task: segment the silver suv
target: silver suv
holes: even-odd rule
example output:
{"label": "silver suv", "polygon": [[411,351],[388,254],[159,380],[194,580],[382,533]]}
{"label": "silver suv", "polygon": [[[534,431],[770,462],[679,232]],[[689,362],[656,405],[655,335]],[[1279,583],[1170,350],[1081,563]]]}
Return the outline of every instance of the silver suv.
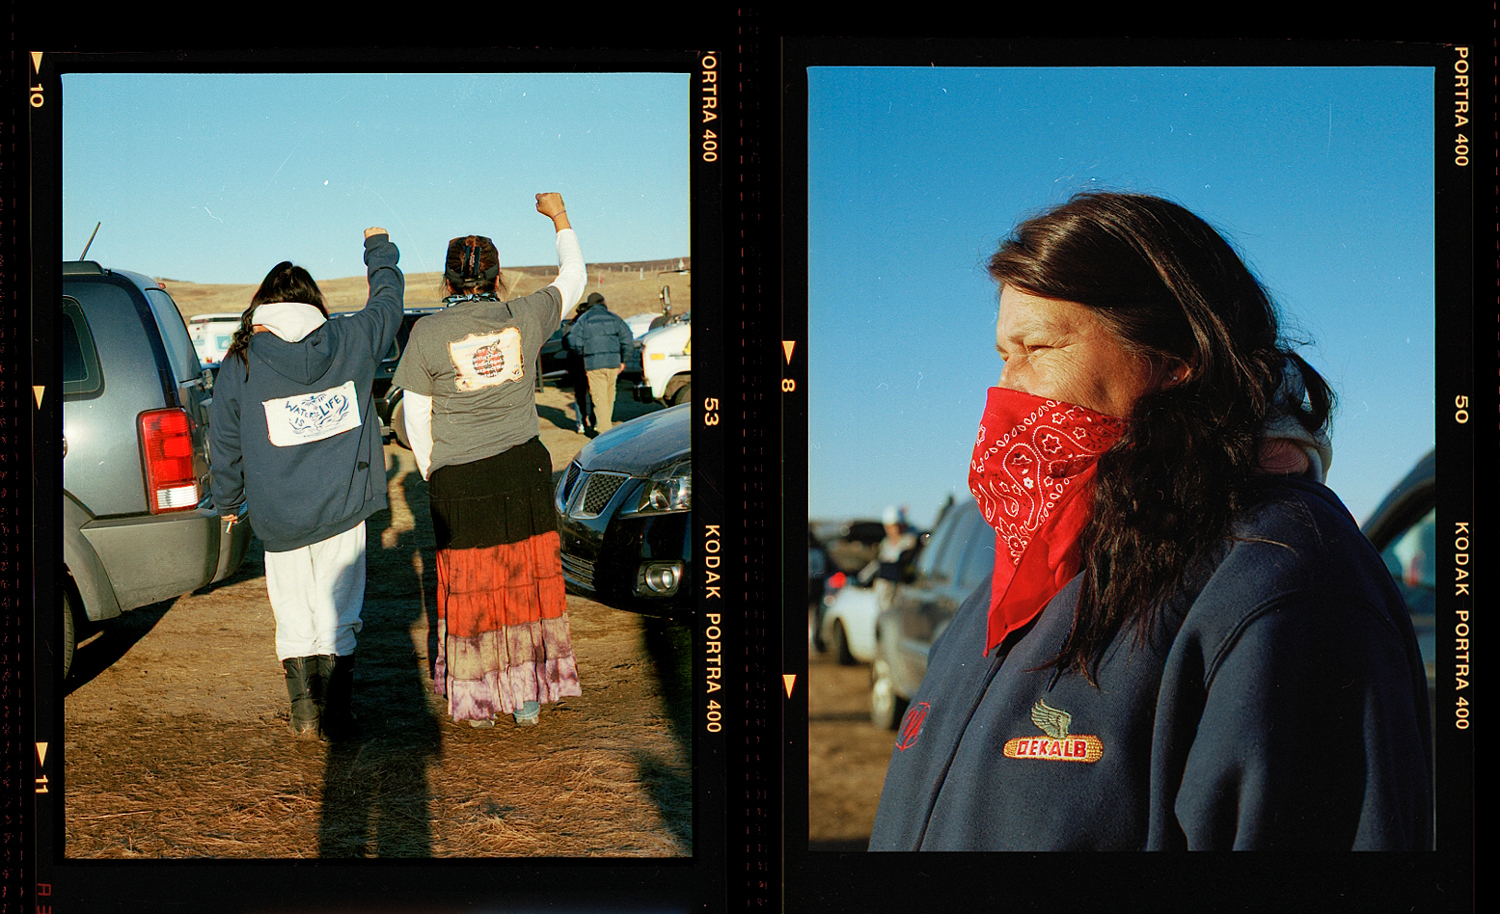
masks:
{"label": "silver suv", "polygon": [[211,499],[208,471],[207,432],[212,378],[202,366],[178,307],[157,281],[135,273],[106,269],[91,260],[63,263],[60,327],[63,407],[63,551],[60,659],[65,677],[70,669],[79,624],[117,617],[121,612],[175,597],[227,577],[238,568],[251,538],[250,524],[242,523],[227,532]]}

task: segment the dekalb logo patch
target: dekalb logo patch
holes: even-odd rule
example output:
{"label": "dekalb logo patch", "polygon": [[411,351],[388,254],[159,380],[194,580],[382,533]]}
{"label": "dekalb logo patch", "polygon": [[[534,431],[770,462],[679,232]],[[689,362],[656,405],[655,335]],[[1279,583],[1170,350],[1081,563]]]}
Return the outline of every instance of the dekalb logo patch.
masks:
{"label": "dekalb logo patch", "polygon": [[1040,699],[1032,708],[1031,721],[1047,735],[1040,737],[1020,737],[1009,740],[1004,746],[1003,755],[1009,758],[1093,763],[1103,756],[1103,745],[1097,736],[1069,734],[1072,716],[1063,710],[1052,708]]}

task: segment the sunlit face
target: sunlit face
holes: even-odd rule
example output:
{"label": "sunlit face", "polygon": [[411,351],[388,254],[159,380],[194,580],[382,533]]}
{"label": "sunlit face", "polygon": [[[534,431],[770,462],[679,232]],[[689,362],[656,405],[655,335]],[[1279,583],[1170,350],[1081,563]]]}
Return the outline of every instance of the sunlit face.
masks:
{"label": "sunlit face", "polygon": [[1005,363],[998,386],[1085,407],[1108,416],[1128,418],[1137,399],[1160,385],[1158,374],[1147,359],[1127,352],[1116,335],[1088,308],[1073,302],[1040,297],[1007,285],[1002,287],[997,328],[997,349]]}

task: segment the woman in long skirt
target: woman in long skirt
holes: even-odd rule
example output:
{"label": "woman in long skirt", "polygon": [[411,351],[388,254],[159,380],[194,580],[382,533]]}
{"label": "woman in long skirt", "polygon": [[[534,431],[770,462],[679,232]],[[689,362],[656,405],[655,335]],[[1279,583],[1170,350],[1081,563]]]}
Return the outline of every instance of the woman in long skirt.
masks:
{"label": "woman in long skirt", "polygon": [[393,382],[403,389],[407,432],[420,471],[427,480],[437,547],[437,653],[433,665],[434,689],[447,698],[451,718],[478,727],[492,726],[498,716],[509,713],[520,727],[537,724],[541,706],[581,692],[569,630],[551,482],[551,458],[541,442],[534,390],[540,346],[574,309],[587,284],[586,267],[559,194],[537,194],[536,211],[552,220],[557,231],[559,277],[540,291],[508,301],[495,247],[488,237],[468,234],[450,241],[445,268],[446,310],[416,322]]}

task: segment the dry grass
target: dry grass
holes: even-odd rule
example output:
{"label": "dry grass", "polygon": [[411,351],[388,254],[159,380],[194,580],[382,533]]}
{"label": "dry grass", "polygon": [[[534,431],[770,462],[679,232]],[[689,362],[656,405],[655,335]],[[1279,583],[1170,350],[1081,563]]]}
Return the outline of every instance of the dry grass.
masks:
{"label": "dry grass", "polygon": [[[679,314],[691,310],[690,278],[688,274],[656,275],[659,269],[676,269],[676,259],[648,264],[589,264],[589,292],[603,293],[611,310],[622,316],[660,311],[660,286],[669,285],[673,311]],[[163,283],[185,317],[206,313],[239,313],[247,306],[257,287],[253,284],[203,284],[164,279]],[[330,311],[356,310],[364,306],[368,288],[365,276],[319,280],[319,285]],[[406,307],[436,306],[441,300],[440,273],[406,274]],[[524,267],[504,271],[513,297],[527,294],[549,283],[556,275],[556,267]],[[683,258],[681,262],[690,267],[690,258]]]}

